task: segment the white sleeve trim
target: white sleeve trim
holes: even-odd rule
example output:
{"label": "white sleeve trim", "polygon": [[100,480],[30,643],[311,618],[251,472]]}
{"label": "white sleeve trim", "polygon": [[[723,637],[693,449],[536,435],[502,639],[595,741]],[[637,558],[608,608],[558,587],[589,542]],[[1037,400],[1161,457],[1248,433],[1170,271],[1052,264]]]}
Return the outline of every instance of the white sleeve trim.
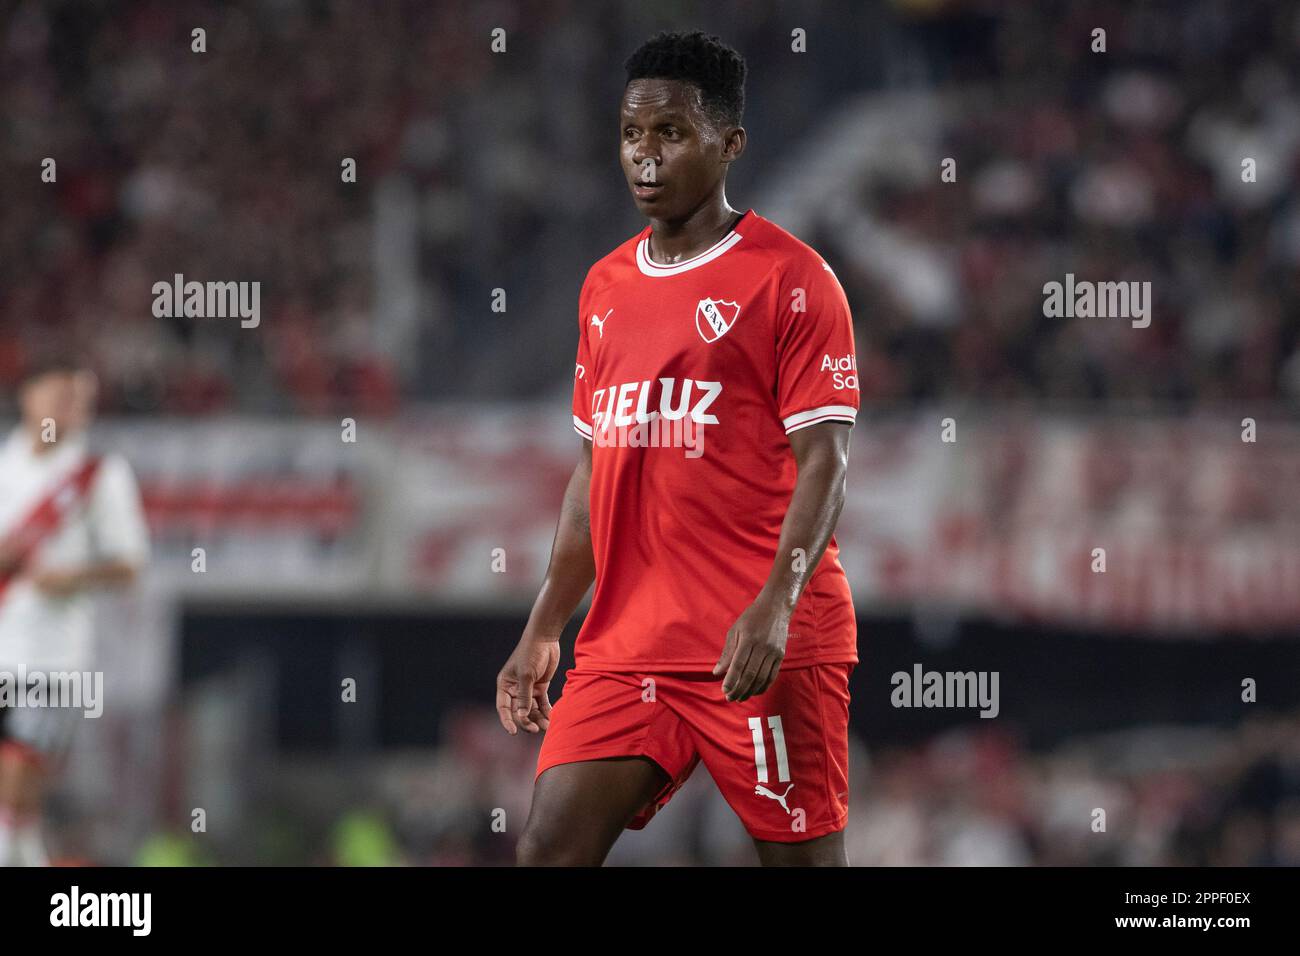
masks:
{"label": "white sleeve trim", "polygon": [[805,427],[824,421],[830,420],[847,422],[851,424],[855,423],[857,410],[851,406],[839,406],[832,405],[817,408],[794,414],[783,419],[782,423],[787,434]]}
{"label": "white sleeve trim", "polygon": [[593,430],[591,425],[585,422],[574,414],[573,419],[574,430],[582,437],[589,440],[593,440]]}

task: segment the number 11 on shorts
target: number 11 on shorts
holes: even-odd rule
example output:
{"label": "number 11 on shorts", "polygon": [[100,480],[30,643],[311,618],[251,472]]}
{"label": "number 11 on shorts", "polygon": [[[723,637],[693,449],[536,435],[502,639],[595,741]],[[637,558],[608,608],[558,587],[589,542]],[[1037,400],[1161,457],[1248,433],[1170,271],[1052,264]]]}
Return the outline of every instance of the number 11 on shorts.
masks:
{"label": "number 11 on shorts", "polygon": [[[759,717],[749,717],[748,722],[753,740],[757,778],[758,783],[769,783],[769,775],[764,736],[763,719]],[[772,732],[772,740],[776,757],[778,782],[786,782],[790,781],[789,768],[781,717],[777,714],[767,718],[767,723]]]}

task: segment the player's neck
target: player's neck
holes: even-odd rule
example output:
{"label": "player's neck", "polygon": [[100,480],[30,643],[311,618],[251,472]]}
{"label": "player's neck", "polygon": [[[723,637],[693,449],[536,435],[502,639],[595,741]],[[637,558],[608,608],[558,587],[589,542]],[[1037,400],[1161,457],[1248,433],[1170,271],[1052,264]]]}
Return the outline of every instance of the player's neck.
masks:
{"label": "player's neck", "polygon": [[72,435],[67,436],[63,442],[45,440],[43,426],[28,430],[27,436],[30,449],[35,456],[40,457],[52,453],[60,447],[69,443],[76,438]]}
{"label": "player's neck", "polygon": [[691,258],[707,250],[731,231],[741,214],[730,206],[722,194],[715,201],[704,204],[688,217],[678,221],[651,219],[652,231],[649,243],[649,254],[651,261],[663,265],[671,265]]}

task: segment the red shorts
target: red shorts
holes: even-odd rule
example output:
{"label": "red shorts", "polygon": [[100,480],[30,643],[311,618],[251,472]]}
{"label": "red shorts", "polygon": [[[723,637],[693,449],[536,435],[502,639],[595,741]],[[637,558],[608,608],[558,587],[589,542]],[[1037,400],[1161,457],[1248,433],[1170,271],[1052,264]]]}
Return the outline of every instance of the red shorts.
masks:
{"label": "red shorts", "polygon": [[628,826],[639,830],[673,795],[701,760],[752,837],[766,841],[801,842],[844,829],[847,816],[848,680],[854,664],[839,662],[780,671],[774,684],[764,693],[741,702],[725,701],[719,676],[692,674],[651,674],[569,670],[561,698],[554,706],[539,756],[537,777],[555,765],[610,757],[645,756],[660,766],[671,780]]}

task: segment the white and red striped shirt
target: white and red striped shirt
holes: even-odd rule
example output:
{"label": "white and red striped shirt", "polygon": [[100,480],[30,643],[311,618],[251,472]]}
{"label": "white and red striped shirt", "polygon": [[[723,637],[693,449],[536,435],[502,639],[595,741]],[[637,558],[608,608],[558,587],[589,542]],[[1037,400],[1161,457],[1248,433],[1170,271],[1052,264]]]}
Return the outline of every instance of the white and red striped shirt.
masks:
{"label": "white and red striped shirt", "polygon": [[[26,571],[42,569],[67,569],[98,561],[120,558],[141,566],[148,558],[149,540],[138,489],[130,467],[122,457],[110,454],[101,461],[84,499],[71,508],[56,529],[40,542]],[[84,592],[65,597],[45,595],[33,585],[30,573],[21,573],[0,593],[0,670],[84,670],[90,666],[93,635],[93,596]],[[12,534],[42,501],[86,460],[87,451],[83,438],[63,439],[47,451],[37,455],[31,435],[19,427],[0,448],[0,541]]]}

